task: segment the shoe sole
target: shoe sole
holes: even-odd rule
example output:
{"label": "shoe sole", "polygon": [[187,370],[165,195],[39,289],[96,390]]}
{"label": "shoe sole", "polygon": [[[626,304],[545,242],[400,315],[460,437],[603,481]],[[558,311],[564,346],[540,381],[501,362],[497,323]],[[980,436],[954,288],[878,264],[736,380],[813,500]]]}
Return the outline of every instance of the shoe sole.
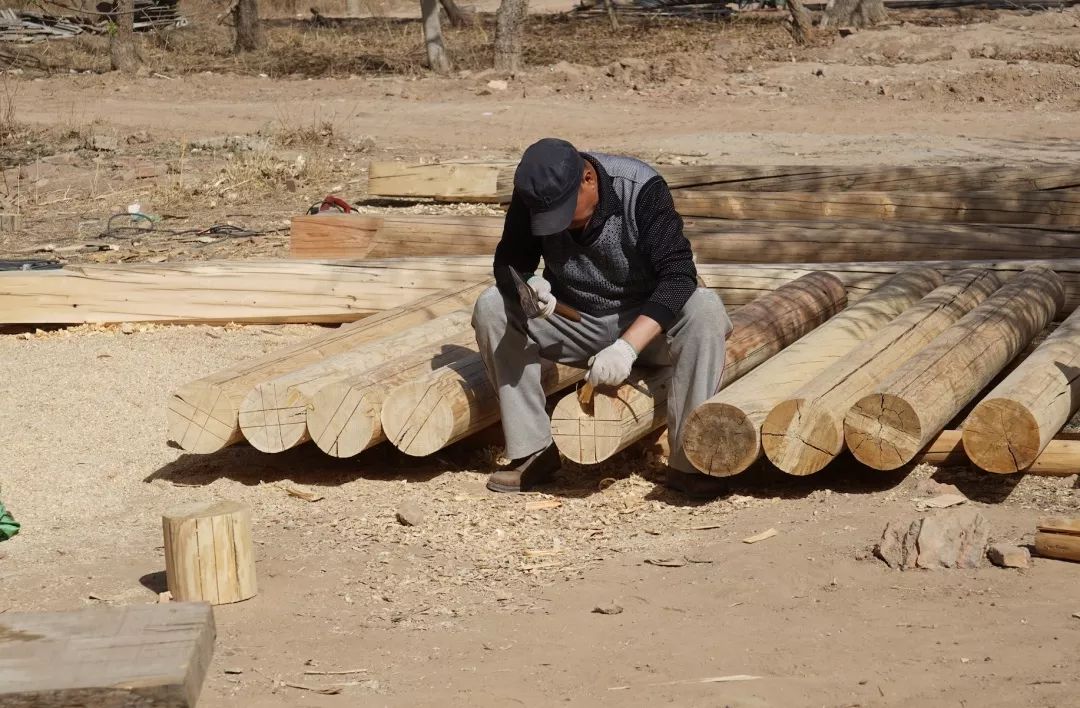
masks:
{"label": "shoe sole", "polygon": [[485,485],[488,490],[500,493],[521,493],[522,489],[518,486],[508,486],[496,484],[490,481]]}

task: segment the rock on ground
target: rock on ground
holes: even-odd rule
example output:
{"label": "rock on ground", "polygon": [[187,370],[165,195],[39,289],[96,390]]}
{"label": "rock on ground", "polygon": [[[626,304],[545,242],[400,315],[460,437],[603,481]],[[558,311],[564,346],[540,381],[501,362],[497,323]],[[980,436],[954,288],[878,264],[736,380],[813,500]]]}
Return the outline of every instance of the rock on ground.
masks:
{"label": "rock on ground", "polygon": [[972,510],[951,510],[930,516],[917,518],[906,517],[890,521],[886,526],[874,553],[891,567],[905,570],[915,568],[929,569],[944,568],[976,568],[982,564],[989,538],[989,524],[979,512]]}

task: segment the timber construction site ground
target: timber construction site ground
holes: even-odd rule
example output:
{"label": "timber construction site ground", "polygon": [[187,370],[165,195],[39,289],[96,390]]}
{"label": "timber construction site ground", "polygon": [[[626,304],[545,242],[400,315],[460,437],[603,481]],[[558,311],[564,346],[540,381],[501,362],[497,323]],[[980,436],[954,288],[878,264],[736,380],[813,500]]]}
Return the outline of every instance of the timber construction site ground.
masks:
{"label": "timber construction site ground", "polygon": [[[690,504],[654,483],[658,461],[640,445],[597,469],[567,469],[546,495],[497,496],[483,488],[500,450],[465,443],[429,459],[408,458],[382,445],[355,459],[335,461],[305,447],[272,457],[240,445],[206,457],[185,454],[165,444],[164,396],[185,381],[313,335],[318,326],[93,327],[0,336],[1,498],[24,526],[21,534],[0,545],[0,612],[153,602],[164,585],[160,514],[180,501],[228,498],[252,505],[261,593],[250,601],[216,608],[218,639],[201,706],[673,705],[686,706],[1076,706],[1080,652],[1080,566],[1037,558],[1030,568],[893,572],[868,552],[889,518],[911,511],[930,479],[956,485],[991,522],[993,539],[1030,544],[1038,515],[1080,511],[1077,478],[998,478],[968,469],[914,468],[889,475],[842,463],[820,475],[795,480],[761,467],[733,480],[730,494],[707,504]],[[717,23],[626,20],[617,33],[602,20],[531,19],[528,68],[501,89],[489,87],[484,28],[452,31],[447,41],[460,69],[446,79],[424,73],[419,24],[379,18],[356,30],[272,28],[270,50],[238,62],[227,55],[228,35],[204,12],[189,30],[143,40],[149,71],[136,79],[101,73],[108,56],[101,39],[55,42],[25,51],[22,72],[0,76],[3,188],[22,214],[22,229],[0,235],[0,256],[115,262],[287,256],[287,220],[330,193],[362,201],[369,160],[514,158],[534,138],[564,136],[582,148],[624,152],[660,162],[886,164],[1074,162],[1080,158],[1080,9],[1029,14],[996,11],[894,12],[889,26],[795,48],[774,12]],[[268,233],[205,243],[190,236],[108,230],[110,216],[137,202],[166,229],[182,230],[227,222]],[[394,512],[410,500],[425,514],[417,528],[398,525]],[[326,497],[314,503],[291,497],[280,486],[289,479]],[[398,208],[485,213],[491,207],[419,205]],[[740,539],[771,528],[779,535],[751,546]],[[743,683],[705,680],[740,673],[761,678]],[[526,506],[547,497],[562,502],[556,509]],[[341,691],[329,696],[282,683]]]}

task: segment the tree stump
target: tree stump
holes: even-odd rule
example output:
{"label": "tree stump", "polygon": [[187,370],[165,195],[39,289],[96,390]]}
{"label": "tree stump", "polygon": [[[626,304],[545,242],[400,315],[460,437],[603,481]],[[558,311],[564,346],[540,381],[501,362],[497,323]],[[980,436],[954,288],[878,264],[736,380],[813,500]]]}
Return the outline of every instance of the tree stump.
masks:
{"label": "tree stump", "polygon": [[238,602],[258,594],[251,533],[251,516],[249,507],[231,501],[195,502],[176,507],[163,515],[164,546],[168,589],[176,601],[204,601],[214,605]]}

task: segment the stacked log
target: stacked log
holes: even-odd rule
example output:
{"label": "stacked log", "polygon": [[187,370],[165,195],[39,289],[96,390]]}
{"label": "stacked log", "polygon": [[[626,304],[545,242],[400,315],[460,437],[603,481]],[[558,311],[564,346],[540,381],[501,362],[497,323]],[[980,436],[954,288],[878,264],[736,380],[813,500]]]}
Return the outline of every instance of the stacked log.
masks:
{"label": "stacked log", "polygon": [[1032,267],[1014,279],[948,329],[854,405],[845,417],[845,443],[858,460],[870,467],[881,470],[896,469],[911,461],[930,441],[1055,316],[1064,298],[1062,283],[1052,270]]}
{"label": "stacked log", "polygon": [[838,360],[786,397],[780,395],[762,422],[761,434],[764,452],[775,466],[791,475],[806,475],[818,472],[844,450],[843,418],[854,403],[912,356],[928,345],[933,339],[993,293],[1001,284],[996,275],[986,270],[968,270],[955,275],[860,345]]}
{"label": "stacked log", "polygon": [[[610,392],[597,391],[590,406],[572,394],[558,401],[552,416],[552,433],[555,443],[565,457],[582,464],[596,464],[609,458],[665,423],[667,392],[670,383],[671,367],[645,372],[635,369],[631,381]],[[720,387],[736,380],[841,310],[846,303],[846,296],[838,280],[826,272],[805,276],[768,294],[741,308],[732,315],[733,331],[726,344],[725,365]]]}
{"label": "stacked log", "polygon": [[683,450],[691,464],[706,474],[717,476],[729,476],[744,471],[760,457],[762,451],[761,424],[772,407],[806,381],[812,378],[895,318],[942,282],[941,276],[931,269],[913,269],[894,276],[882,286],[802,338],[732,385],[723,389],[692,412],[687,421],[683,437]]}

